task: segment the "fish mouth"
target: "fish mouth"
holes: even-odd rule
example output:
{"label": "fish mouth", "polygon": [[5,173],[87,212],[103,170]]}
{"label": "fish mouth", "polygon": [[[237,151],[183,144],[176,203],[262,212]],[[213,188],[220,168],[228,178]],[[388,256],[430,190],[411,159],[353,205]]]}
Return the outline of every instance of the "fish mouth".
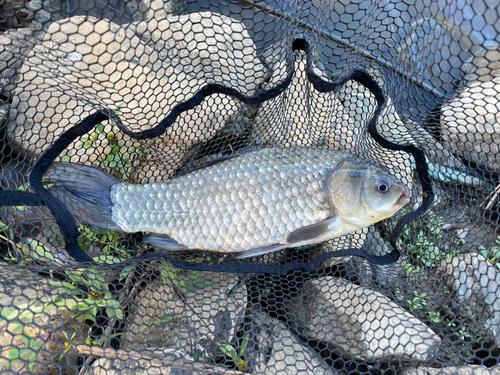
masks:
{"label": "fish mouth", "polygon": [[406,205],[410,200],[409,194],[410,194],[408,189],[404,187],[403,192],[396,202],[395,205],[402,206]]}

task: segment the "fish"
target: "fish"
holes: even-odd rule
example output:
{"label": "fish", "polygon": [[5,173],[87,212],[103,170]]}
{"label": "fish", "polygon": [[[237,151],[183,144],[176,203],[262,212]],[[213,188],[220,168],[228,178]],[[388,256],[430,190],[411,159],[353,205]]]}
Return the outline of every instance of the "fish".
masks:
{"label": "fish", "polygon": [[142,242],[170,251],[189,250],[202,250],[235,254],[235,258],[242,259],[270,253],[283,249],[321,243],[361,229],[392,216],[410,201],[409,188],[380,166],[362,157],[336,150],[298,146],[285,148],[267,148],[227,158],[166,181],[147,184],[130,184],[110,175],[99,168],[67,162],[54,162],[45,177],[50,186],[49,191],[64,204],[73,215],[94,226],[127,233],[150,232]]}

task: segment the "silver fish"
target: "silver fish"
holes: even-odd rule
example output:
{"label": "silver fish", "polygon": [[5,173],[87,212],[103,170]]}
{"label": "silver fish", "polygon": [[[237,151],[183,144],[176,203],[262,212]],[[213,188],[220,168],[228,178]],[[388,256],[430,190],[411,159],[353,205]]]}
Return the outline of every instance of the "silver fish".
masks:
{"label": "silver fish", "polygon": [[167,250],[200,249],[221,252],[236,252],[239,259],[268,253],[282,249],[318,243],[353,232],[391,216],[410,201],[408,188],[379,166],[357,156],[334,150],[302,147],[269,148],[232,158],[162,183],[136,185],[126,183],[109,175],[97,168],[64,162],[54,163],[48,172],[47,181],[53,185],[49,190],[63,202],[74,215],[91,224],[108,229],[129,232],[153,232],[143,241]]}

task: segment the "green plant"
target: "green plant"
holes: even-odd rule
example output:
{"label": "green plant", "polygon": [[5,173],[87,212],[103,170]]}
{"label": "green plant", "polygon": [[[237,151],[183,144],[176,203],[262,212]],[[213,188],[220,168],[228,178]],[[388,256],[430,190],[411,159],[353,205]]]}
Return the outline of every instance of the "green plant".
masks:
{"label": "green plant", "polygon": [[264,300],[267,299],[267,298],[271,292],[271,290],[269,289],[264,289],[259,292],[258,301]]}
{"label": "green plant", "polygon": [[101,337],[97,339],[93,339],[92,336],[92,328],[90,328],[89,332],[86,339],[85,340],[85,344],[90,345],[88,346],[97,345],[103,345],[104,341],[109,339],[110,340],[122,335],[123,335],[123,332],[119,332]]}
{"label": "green plant", "polygon": [[175,316],[170,315],[166,315],[161,318],[161,319],[153,321],[153,324],[158,325],[159,325],[170,322],[174,320],[180,319],[180,316],[178,315],[173,315]]}
{"label": "green plant", "polygon": [[28,359],[28,366],[30,371],[32,371],[39,351],[45,343],[36,341],[25,328],[27,328],[23,325],[18,325],[12,332],[13,336],[21,333],[22,342],[27,346],[24,348],[13,347],[9,349],[8,355],[11,360],[10,362],[10,366],[14,365],[18,361],[24,357],[29,355]]}
{"label": "green plant", "polygon": [[463,326],[458,330],[457,334],[462,341],[470,341],[473,337],[469,332],[468,328],[467,326]]}
{"label": "green plant", "polygon": [[65,343],[64,344],[63,354],[59,355],[61,360],[64,356],[71,348],[73,346],[72,341],[74,338],[76,334],[76,332],[72,334],[71,338],[68,338],[68,335],[66,331],[62,331],[63,334],[66,339]]}
{"label": "green plant", "polygon": [[495,244],[499,246],[494,246],[489,249],[486,249],[482,244],[479,248],[479,253],[493,265],[500,271],[500,235],[495,242]]}
{"label": "green plant", "polygon": [[417,258],[421,260],[423,264],[427,267],[432,267],[436,265],[436,263],[440,261],[441,257],[441,251],[438,246],[434,245],[434,243],[429,240],[427,235],[421,230],[417,235],[416,239],[414,239],[413,243],[408,244],[407,247],[408,251],[417,255]]}
{"label": "green plant", "polygon": [[[405,226],[398,243],[399,246],[406,247],[408,253],[413,254],[419,259],[422,265],[429,268],[435,267],[442,259],[451,257],[457,254],[455,250],[449,253],[444,252],[437,244],[445,240],[442,230],[444,224],[443,217],[429,211],[427,216]],[[420,273],[426,269],[417,265],[417,266],[407,263],[404,268],[410,273]],[[463,243],[458,237],[454,236],[447,239],[453,247],[459,246]]]}
{"label": "green plant", "polygon": [[121,239],[127,236],[126,234],[112,231],[95,227],[89,227],[85,225],[80,225],[79,228],[80,232],[82,233],[78,239],[78,243],[83,251],[89,251],[92,245],[100,245],[102,254],[92,259],[100,263],[113,264],[119,263],[130,258],[135,250],[133,248],[122,246]]}
{"label": "green plant", "polygon": [[435,312],[429,311],[431,312],[428,312],[429,317],[431,322],[436,323],[440,323],[441,321],[441,319],[440,312]]}
{"label": "green plant", "polygon": [[212,284],[210,281],[203,278],[203,273],[196,271],[190,271],[182,270],[174,266],[169,262],[165,260],[155,261],[154,263],[160,272],[160,276],[159,281],[161,284],[176,288],[181,291],[193,292],[197,289],[206,287]]}
{"label": "green plant", "polygon": [[[95,148],[99,146],[103,147],[105,151],[100,156],[97,160],[99,167],[103,168],[106,172],[116,175],[125,180],[131,178],[135,167],[144,162],[146,157],[144,147],[140,144],[135,145],[128,147],[123,140],[119,139],[119,135],[120,131],[116,125],[116,121],[111,120],[111,129],[107,129],[103,124],[98,124],[94,133],[88,136],[82,137],[79,147],[88,149]],[[114,111],[116,115],[120,115],[120,109],[124,104],[120,104]]]}
{"label": "green plant", "polygon": [[218,346],[223,353],[227,356],[231,358],[240,371],[245,371],[248,365],[247,362],[243,358],[245,352],[248,345],[249,339],[249,332],[244,337],[242,341],[241,348],[240,346],[238,354],[236,350],[231,344],[225,344],[217,343]]}
{"label": "green plant", "polygon": [[407,304],[408,303],[411,310],[420,310],[424,308],[427,304],[427,302],[425,298],[427,295],[427,293],[420,293],[416,291],[414,291],[414,296],[412,300],[407,300]]}
{"label": "green plant", "polygon": [[[51,285],[55,286],[59,292],[67,293],[75,298],[65,298],[66,302],[74,301],[73,315],[74,317],[83,312],[83,318],[94,321],[95,322],[99,309],[104,308],[109,319],[115,317],[123,320],[124,314],[119,301],[113,298],[112,294],[109,290],[109,283],[104,279],[105,274],[94,266],[90,266],[85,269],[78,269],[74,270],[68,269],[64,271],[67,276],[71,281],[51,281]],[[87,292],[82,291],[86,288]]]}

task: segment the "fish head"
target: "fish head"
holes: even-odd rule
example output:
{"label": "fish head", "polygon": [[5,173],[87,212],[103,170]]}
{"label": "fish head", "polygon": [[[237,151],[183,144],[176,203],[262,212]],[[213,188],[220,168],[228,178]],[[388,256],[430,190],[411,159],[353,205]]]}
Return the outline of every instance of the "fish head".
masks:
{"label": "fish head", "polygon": [[390,217],[410,201],[409,190],[405,185],[379,166],[369,163],[346,160],[340,167],[332,172],[327,181],[327,188],[334,211],[349,223],[362,227],[366,227],[386,218]]}

